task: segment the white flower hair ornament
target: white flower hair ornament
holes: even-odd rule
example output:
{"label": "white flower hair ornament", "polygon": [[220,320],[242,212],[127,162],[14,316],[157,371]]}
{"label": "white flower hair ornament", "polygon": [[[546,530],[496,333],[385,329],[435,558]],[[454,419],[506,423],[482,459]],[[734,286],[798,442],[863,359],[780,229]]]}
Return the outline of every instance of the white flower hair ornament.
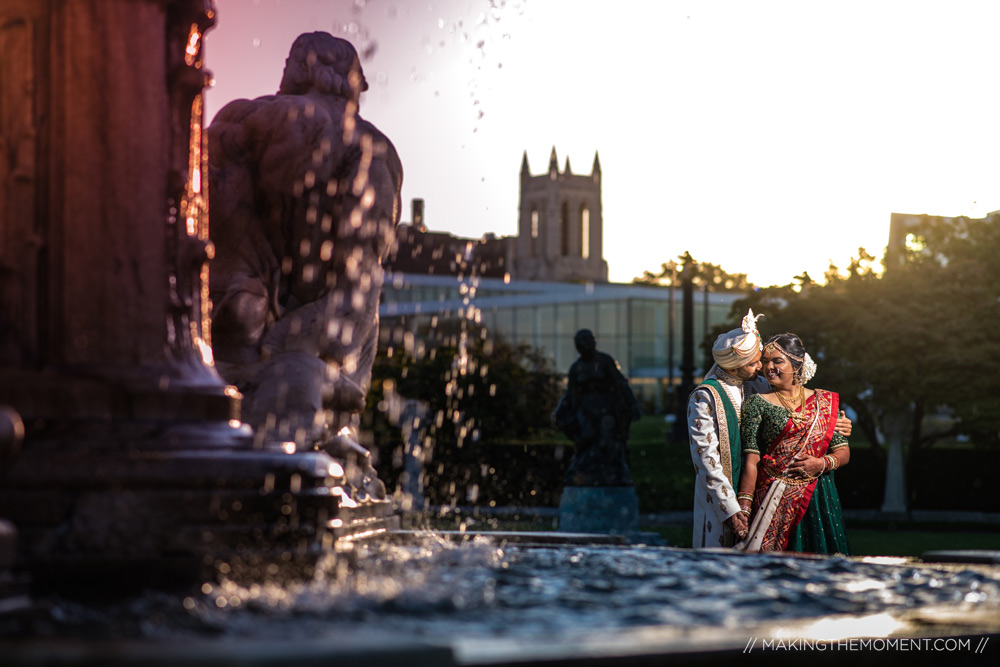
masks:
{"label": "white flower hair ornament", "polygon": [[804,356],[802,364],[798,371],[798,377],[801,384],[804,385],[808,383],[814,376],[818,366],[807,352]]}

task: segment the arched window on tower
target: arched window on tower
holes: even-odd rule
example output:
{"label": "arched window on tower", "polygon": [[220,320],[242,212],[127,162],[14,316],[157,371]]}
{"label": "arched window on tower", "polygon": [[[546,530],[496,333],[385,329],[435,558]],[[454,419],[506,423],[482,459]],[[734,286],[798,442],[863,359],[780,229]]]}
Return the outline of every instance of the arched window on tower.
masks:
{"label": "arched window on tower", "polygon": [[580,256],[584,259],[588,259],[590,254],[590,219],[589,210],[586,204],[582,204],[580,212],[580,237],[581,241],[580,250]]}
{"label": "arched window on tower", "polygon": [[568,209],[568,204],[563,201],[561,208],[560,221],[561,243],[561,256],[570,256],[570,241]]}
{"label": "arched window on tower", "polygon": [[537,241],[539,234],[539,215],[538,210],[533,208],[531,212],[530,223],[530,248],[531,256],[537,256]]}

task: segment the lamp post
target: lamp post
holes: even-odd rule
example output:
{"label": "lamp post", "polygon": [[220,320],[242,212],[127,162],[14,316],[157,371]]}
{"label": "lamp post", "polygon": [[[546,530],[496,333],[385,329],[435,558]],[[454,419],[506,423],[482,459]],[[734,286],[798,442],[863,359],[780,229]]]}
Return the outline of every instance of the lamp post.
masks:
{"label": "lamp post", "polygon": [[676,267],[672,269],[668,303],[667,364],[668,381],[667,390],[669,401],[665,407],[665,412],[676,412],[676,397],[674,385],[674,366],[675,362],[674,351],[675,342],[674,327],[675,288],[677,276]]}
{"label": "lamp post", "polygon": [[676,418],[674,426],[674,439],[679,441],[686,438],[687,426],[686,412],[688,399],[695,387],[694,380],[694,329],[693,284],[690,269],[686,267],[682,272],[682,298],[683,308],[682,331],[682,361],[681,368],[682,376],[676,399]]}

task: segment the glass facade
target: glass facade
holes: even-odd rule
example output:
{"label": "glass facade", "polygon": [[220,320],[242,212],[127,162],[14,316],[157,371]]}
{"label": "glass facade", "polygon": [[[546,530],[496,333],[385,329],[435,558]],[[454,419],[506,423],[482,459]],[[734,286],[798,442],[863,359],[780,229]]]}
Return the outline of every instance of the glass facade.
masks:
{"label": "glass facade", "polygon": [[[449,334],[464,317],[478,322],[493,335],[515,342],[525,342],[544,351],[564,374],[578,356],[572,340],[576,331],[586,327],[594,332],[600,350],[615,357],[647,412],[661,413],[669,408],[670,387],[679,384],[681,378],[683,305],[680,289],[617,284],[588,284],[502,281],[487,279],[461,280],[455,277],[406,274],[394,274],[386,280],[380,310],[383,343],[400,339],[405,331],[427,340],[432,333]],[[695,292],[693,301],[696,378],[706,371],[712,360],[706,360],[702,345],[707,331],[727,322],[737,327],[739,318],[730,314],[733,303],[742,295]]]}

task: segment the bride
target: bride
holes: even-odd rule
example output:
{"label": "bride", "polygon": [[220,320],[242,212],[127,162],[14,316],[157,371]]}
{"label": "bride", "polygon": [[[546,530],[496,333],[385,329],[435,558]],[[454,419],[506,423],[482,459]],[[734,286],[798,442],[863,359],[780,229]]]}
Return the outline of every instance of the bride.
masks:
{"label": "bride", "polygon": [[834,430],[839,410],[839,394],[825,390],[805,388],[816,367],[796,334],[785,333],[773,337],[764,345],[762,358],[764,378],[771,384],[771,391],[752,395],[743,403],[741,425],[744,461],[737,496],[742,512],[750,518],[750,535],[737,547],[750,551],[785,551],[848,554],[849,550],[833,473],[850,460],[848,441]]}

